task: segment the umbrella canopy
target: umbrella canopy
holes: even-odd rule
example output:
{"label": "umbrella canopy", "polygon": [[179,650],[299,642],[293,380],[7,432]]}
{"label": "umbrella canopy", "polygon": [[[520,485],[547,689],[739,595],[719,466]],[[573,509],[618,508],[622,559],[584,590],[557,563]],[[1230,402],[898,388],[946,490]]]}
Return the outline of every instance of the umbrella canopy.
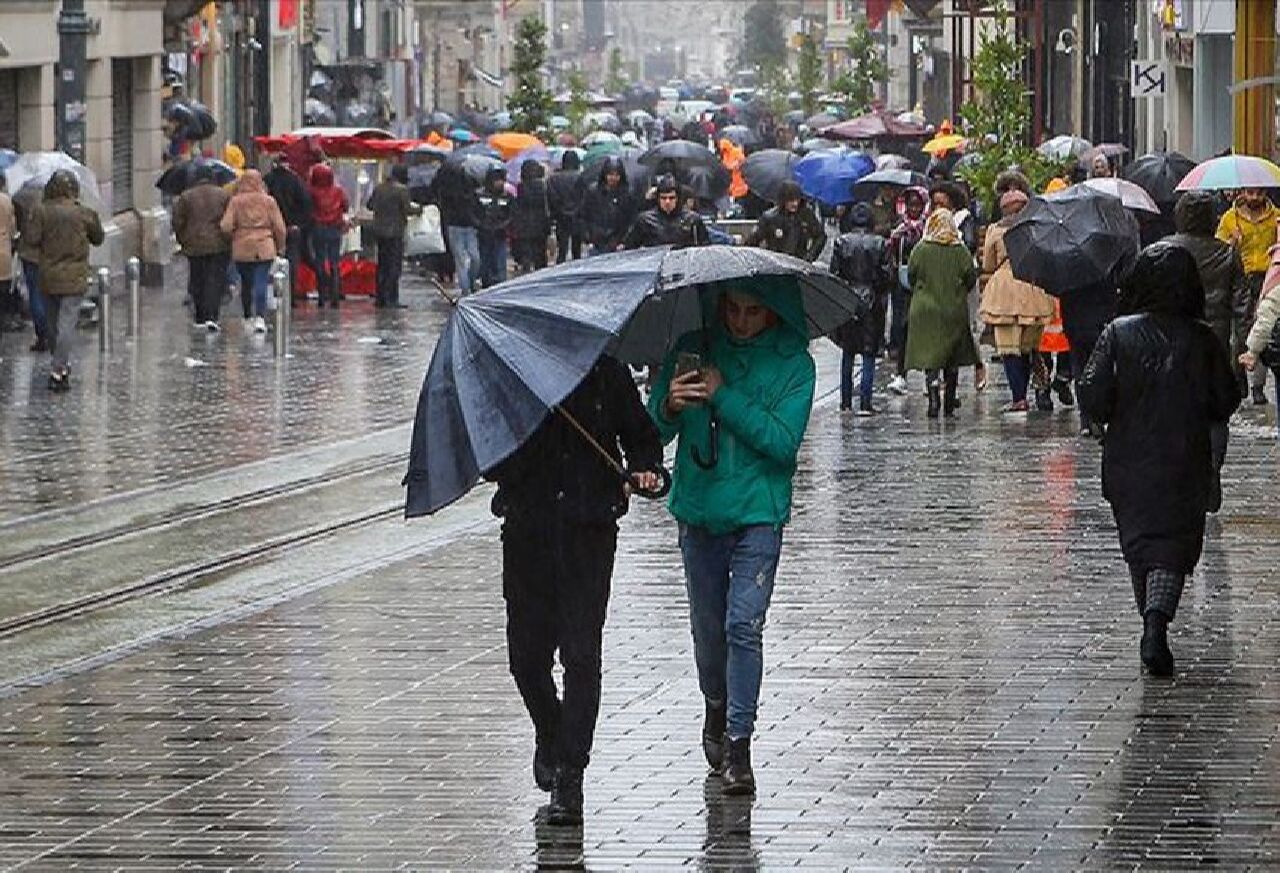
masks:
{"label": "umbrella canopy", "polygon": [[926,153],[936,156],[942,156],[953,150],[958,150],[967,143],[966,138],[958,134],[946,133],[934,137],[923,144],[920,149]]}
{"label": "umbrella canopy", "polygon": [[1280,167],[1266,159],[1243,155],[1228,155],[1203,162],[1191,170],[1176,187],[1176,191],[1197,190],[1214,190],[1252,188],[1280,188]]}
{"label": "umbrella canopy", "polygon": [[650,149],[640,157],[640,162],[648,166],[656,167],[665,160],[669,159],[675,162],[677,167],[684,168],[695,166],[713,166],[719,164],[719,157],[703,145],[683,140],[671,140],[659,144]]}
{"label": "umbrella canopy", "polygon": [[820,112],[805,119],[803,123],[812,129],[819,130],[836,124],[841,120],[828,112]]}
{"label": "umbrella canopy", "polygon": [[1134,210],[1160,214],[1161,209],[1149,194],[1144,189],[1132,182],[1117,178],[1099,178],[1086,179],[1082,184],[1101,193],[1120,199],[1125,207]]}
{"label": "umbrella canopy", "polygon": [[465,128],[458,127],[449,131],[448,135],[449,139],[462,143],[473,143],[479,141],[479,137],[471,131]]}
{"label": "umbrella canopy", "polygon": [[1118,143],[1103,143],[1092,147],[1084,152],[1080,157],[1080,162],[1086,164],[1090,162],[1099,156],[1104,156],[1108,158],[1118,157],[1128,153],[1129,151],[1128,147]]}
{"label": "umbrella canopy", "polygon": [[690,167],[684,172],[683,183],[691,189],[695,197],[704,200],[716,200],[728,193],[732,179],[732,175],[728,169],[722,165],[717,164],[713,166],[705,166],[701,165]]}
{"label": "umbrella canopy", "polygon": [[837,205],[854,201],[853,184],[874,171],[874,160],[861,152],[843,151],[828,151],[809,154],[798,161],[793,169],[794,175],[806,195],[827,205]]}
{"label": "umbrella canopy", "polygon": [[883,154],[876,157],[876,170],[905,169],[910,169],[914,166],[909,159],[903,156],[895,154]]}
{"label": "umbrella canopy", "polygon": [[813,137],[803,141],[799,147],[800,151],[806,153],[825,151],[830,151],[845,148],[844,144],[833,140],[821,137]]}
{"label": "umbrella canopy", "polygon": [[770,293],[797,294],[809,337],[824,335],[859,313],[858,299],[848,286],[822,268],[788,256],[756,248],[709,246],[672,251],[664,247],[606,254],[537,271],[461,300],[438,341],[420,393],[411,444],[405,516],[413,517],[437,511],[465,494],[480,477],[521,447],[548,415],[583,379],[603,353],[630,364],[661,360],[683,334],[706,327],[701,285],[729,281],[746,292],[767,284]]}
{"label": "umbrella canopy", "polygon": [[1122,177],[1142,187],[1162,209],[1172,208],[1179,195],[1177,188],[1179,182],[1195,168],[1195,162],[1176,152],[1146,154],[1136,159],[1122,171]]}
{"label": "umbrella canopy", "polygon": [[1049,158],[1056,160],[1065,160],[1070,157],[1074,156],[1078,158],[1092,148],[1092,142],[1076,136],[1060,135],[1046,141],[1037,147],[1037,151]]}
{"label": "umbrella canopy", "polygon": [[459,166],[467,176],[478,183],[482,182],[490,170],[496,168],[506,172],[506,164],[495,154],[488,153],[481,151],[471,151],[465,149],[452,152],[446,160],[447,164]]}
{"label": "umbrella canopy", "polygon": [[92,170],[60,151],[24,152],[4,171],[8,191],[15,193],[28,184],[42,188],[55,171],[62,169],[70,170],[76,177],[80,186],[80,200],[104,218],[111,217],[101,197],[96,177]]}
{"label": "umbrella canopy", "polygon": [[549,118],[549,124],[552,130],[560,131],[569,128],[572,122],[567,117],[560,115],[554,115]]}
{"label": "umbrella canopy", "polygon": [[493,135],[488,138],[489,145],[496,149],[504,160],[511,160],[528,149],[542,145],[541,140],[531,134],[512,131],[507,131]]}
{"label": "umbrella canopy", "polygon": [[581,145],[588,147],[606,143],[611,143],[621,145],[620,137],[616,134],[608,131],[600,130],[596,130],[589,134],[581,140]]}
{"label": "umbrella canopy", "polygon": [[930,131],[926,125],[913,121],[905,121],[900,118],[884,112],[873,112],[828,127],[822,131],[824,137],[843,140],[870,140],[886,137],[923,137]]}
{"label": "umbrella canopy", "polygon": [[792,152],[780,149],[766,149],[748,155],[741,168],[742,176],[750,190],[763,199],[776,202],[777,192],[782,183],[794,179],[793,168],[800,158]]}
{"label": "umbrella canopy", "polygon": [[1103,282],[1117,282],[1123,271],[1139,252],[1139,229],[1136,221],[1119,200],[1083,186],[1075,186],[1058,194],[1033,197],[1005,233],[1004,240],[1015,277],[1039,286],[1060,297],[1074,289]]}
{"label": "umbrella canopy", "polygon": [[651,123],[655,120],[653,115],[644,109],[637,109],[627,113],[627,121],[634,127]]}
{"label": "umbrella canopy", "polygon": [[431,113],[427,120],[428,125],[442,131],[456,127],[456,123],[454,118],[451,114],[438,110]]}
{"label": "umbrella canopy", "polygon": [[167,168],[156,181],[156,187],[164,193],[173,196],[178,196],[195,184],[197,169],[201,166],[209,166],[214,172],[214,184],[225,185],[237,178],[237,173],[231,166],[221,160],[201,158],[176,163]]}
{"label": "umbrella canopy", "polygon": [[584,126],[618,134],[622,129],[622,124],[618,117],[611,112],[592,112],[586,114],[583,119]]}
{"label": "umbrella canopy", "polygon": [[855,183],[853,190],[854,199],[863,200],[873,198],[878,192],[881,186],[898,187],[902,188],[913,187],[928,188],[928,181],[923,174],[907,169],[889,169],[875,171],[863,177]]}
{"label": "umbrella canopy", "polygon": [[738,146],[745,147],[759,144],[761,140],[758,134],[752,129],[743,125],[730,125],[723,128],[719,133],[719,137],[726,139]]}

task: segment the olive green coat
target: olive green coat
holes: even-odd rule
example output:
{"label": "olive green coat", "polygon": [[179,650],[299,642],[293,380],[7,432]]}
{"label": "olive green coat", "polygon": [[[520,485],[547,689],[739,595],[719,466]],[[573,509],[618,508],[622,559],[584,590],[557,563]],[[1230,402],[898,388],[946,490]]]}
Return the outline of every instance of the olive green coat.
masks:
{"label": "olive green coat", "polygon": [[84,294],[90,273],[89,258],[91,248],[104,242],[104,231],[97,213],[78,201],[77,192],[60,187],[56,173],[45,187],[43,202],[34,210],[23,231],[24,240],[39,254],[40,288],[43,293],[54,296],[76,296]]}
{"label": "olive green coat", "polygon": [[915,246],[909,259],[908,275],[912,298],[908,314],[908,331],[906,347],[906,365],[908,369],[926,370],[975,365],[979,361],[970,328],[968,296],[976,280],[976,269],[972,255],[964,245],[947,245],[924,241]]}

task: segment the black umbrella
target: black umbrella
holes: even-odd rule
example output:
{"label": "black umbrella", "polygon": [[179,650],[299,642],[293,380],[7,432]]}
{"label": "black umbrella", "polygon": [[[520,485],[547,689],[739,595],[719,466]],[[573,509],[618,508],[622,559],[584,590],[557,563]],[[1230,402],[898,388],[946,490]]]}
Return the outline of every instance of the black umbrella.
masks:
{"label": "black umbrella", "polygon": [[856,199],[868,199],[875,196],[881,186],[899,187],[903,188],[912,187],[928,187],[928,181],[923,174],[906,169],[886,169],[876,171],[861,178],[853,187],[853,194]]}
{"label": "black umbrella", "polygon": [[683,183],[691,189],[695,197],[704,200],[717,200],[728,192],[732,179],[731,173],[722,165],[714,166],[692,166],[683,174]]}
{"label": "black umbrella", "polygon": [[606,352],[627,364],[661,360],[679,337],[705,327],[706,302],[701,286],[731,280],[746,292],[766,285],[775,292],[799,294],[809,337],[824,335],[859,313],[857,297],[849,287],[822,268],[782,254],[754,248],[711,246],[676,250],[660,247],[608,254],[540,270],[460,300],[438,342],[420,394],[411,445],[405,516],[413,517],[437,511],[465,494],[482,475],[516,451]]}
{"label": "black umbrella", "polygon": [[1183,178],[1195,168],[1196,164],[1188,158],[1176,152],[1146,154],[1138,158],[1125,168],[1121,174],[1123,178],[1142,187],[1162,209],[1171,208],[1176,202],[1181,193],[1176,190]]}
{"label": "black umbrella", "polygon": [[744,125],[730,125],[725,127],[719,132],[719,136],[741,147],[745,148],[749,146],[758,145],[761,141],[756,131]]}
{"label": "black umbrella", "polygon": [[670,140],[653,147],[643,154],[639,159],[641,163],[655,168],[666,159],[674,161],[678,167],[685,168],[698,165],[711,166],[719,163],[718,157],[703,145],[683,140]]}
{"label": "black umbrella", "polygon": [[164,193],[177,197],[195,184],[196,169],[200,166],[209,166],[213,171],[213,182],[218,185],[225,185],[237,178],[235,170],[224,162],[216,159],[202,158],[178,162],[172,165],[163,172],[156,183],[156,187]]}
{"label": "black umbrella", "polygon": [[1120,200],[1083,186],[1077,186],[1057,194],[1032,198],[1005,233],[1004,239],[1014,277],[1036,284],[1057,297],[1074,289],[1105,282],[1117,283],[1139,251],[1139,226]]}
{"label": "black umbrella", "polygon": [[760,197],[771,202],[775,202],[779,186],[785,181],[794,181],[793,168],[799,159],[795,154],[790,151],[779,149],[766,149],[754,153],[748,156],[742,165],[741,172],[744,180],[751,191]]}

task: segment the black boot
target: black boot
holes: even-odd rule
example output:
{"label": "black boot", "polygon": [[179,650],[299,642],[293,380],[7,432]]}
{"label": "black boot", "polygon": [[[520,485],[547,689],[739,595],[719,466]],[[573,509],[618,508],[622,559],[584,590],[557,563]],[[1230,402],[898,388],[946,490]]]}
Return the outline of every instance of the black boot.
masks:
{"label": "black boot", "polygon": [[751,763],[750,746],[751,740],[748,738],[728,739],[727,760],[723,775],[724,781],[724,794],[729,795],[752,795],[757,791]]}
{"label": "black boot", "polygon": [[583,824],[583,770],[562,765],[557,771],[555,782],[551,792],[551,798],[548,810],[548,823],[555,825],[567,826]]}
{"label": "black boot", "polygon": [[1167,631],[1168,617],[1156,609],[1151,609],[1144,614],[1144,631],[1141,642],[1140,649],[1142,663],[1152,675],[1164,677],[1172,676],[1174,672],[1174,659],[1167,640]]}
{"label": "black boot", "polygon": [[1066,379],[1061,379],[1055,378],[1052,383],[1053,389],[1057,393],[1059,402],[1064,406],[1069,407],[1074,406],[1074,398],[1070,381]]}
{"label": "black boot", "polygon": [[928,398],[927,417],[931,419],[936,419],[939,415],[941,407],[941,393],[937,382],[927,385],[927,394]]}
{"label": "black boot", "polygon": [[954,377],[948,377],[945,384],[943,403],[943,413],[944,417],[954,417],[954,413],[961,405],[957,395],[957,379]]}
{"label": "black boot", "polygon": [[536,785],[540,790],[548,792],[552,791],[555,783],[557,765],[554,741],[549,739],[539,739],[536,743],[533,764],[533,771]]}
{"label": "black boot", "polygon": [[1049,389],[1037,389],[1035,392],[1035,405],[1037,410],[1047,412],[1051,412],[1055,409]]}
{"label": "black boot", "polygon": [[708,764],[711,769],[718,772],[724,764],[726,717],[727,708],[725,702],[715,703],[706,699],[704,722],[702,733],[702,747]]}

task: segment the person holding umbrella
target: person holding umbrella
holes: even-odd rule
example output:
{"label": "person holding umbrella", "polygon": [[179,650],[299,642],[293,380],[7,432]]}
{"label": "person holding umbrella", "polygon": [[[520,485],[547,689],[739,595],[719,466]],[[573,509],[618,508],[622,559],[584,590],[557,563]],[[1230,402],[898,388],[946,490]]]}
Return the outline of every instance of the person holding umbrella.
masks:
{"label": "person holding umbrella", "polygon": [[784,526],[789,521],[797,454],[807,426],[815,389],[815,364],[808,350],[805,305],[783,277],[765,275],[708,286],[701,299],[706,328],[683,336],[665,362],[648,404],[664,442],[678,440],[669,510],[678,521],[699,684],[706,705],[701,744],[711,769],[723,772],[726,794],[749,795],[756,791],[750,753],[763,671],[762,635],[780,556]]}
{"label": "person holding umbrella", "polygon": [[[1244,267],[1249,306],[1245,316],[1245,335],[1253,322],[1266,273],[1270,264],[1269,249],[1277,243],[1277,221],[1280,217],[1280,212],[1261,188],[1245,188],[1239,194],[1232,205],[1220,219],[1216,235],[1218,239],[1231,245],[1238,251]],[[1266,405],[1265,389],[1267,372],[1265,368],[1258,368],[1251,373],[1249,378],[1253,405]],[[1243,351],[1244,336],[1236,336],[1236,352]]]}
{"label": "person holding umbrella", "polygon": [[928,395],[927,417],[936,419],[940,412],[951,418],[960,405],[957,393],[959,367],[977,365],[978,357],[969,325],[968,296],[977,278],[973,257],[963,243],[950,211],[944,208],[935,208],[928,217],[923,240],[912,251],[907,268],[912,295],[909,315],[910,330],[906,344],[906,368],[924,370]]}
{"label": "person holding umbrella", "polygon": [[744,240],[743,244],[780,252],[812,262],[821,254],[827,239],[822,224],[804,199],[800,185],[793,181],[786,181],[779,186],[775,205],[764,213],[752,231]]}
{"label": "person holding umbrella", "polygon": [[1103,492],[1112,508],[1137,607],[1145,623],[1139,651],[1144,666],[1153,676],[1172,676],[1175,662],[1167,640],[1167,625],[1174,619],[1185,581],[1197,565],[1203,546],[1206,513],[1211,507],[1214,475],[1211,428],[1227,421],[1241,400],[1231,368],[1212,329],[1204,321],[1204,292],[1193,255],[1181,246],[1166,241],[1151,245],[1139,255],[1121,290],[1118,317],[1103,330],[1077,385],[1078,400],[1094,420],[1108,424],[1102,464]]}

